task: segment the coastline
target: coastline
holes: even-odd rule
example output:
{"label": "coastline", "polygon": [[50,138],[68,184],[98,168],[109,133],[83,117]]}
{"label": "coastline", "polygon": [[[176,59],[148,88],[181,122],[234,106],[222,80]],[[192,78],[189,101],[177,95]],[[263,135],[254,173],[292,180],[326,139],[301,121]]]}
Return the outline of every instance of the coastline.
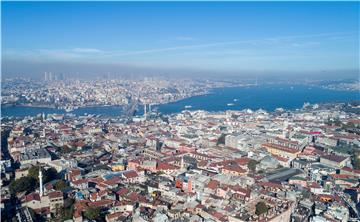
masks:
{"label": "coastline", "polygon": [[[250,85],[220,87],[214,87],[204,92],[188,97],[180,98],[176,100],[158,104],[153,103],[152,106],[159,112],[165,115],[170,115],[174,113],[178,113],[184,110],[203,110],[213,112],[228,110],[237,110],[250,109],[254,110],[261,109],[271,112],[277,108],[282,108],[286,110],[293,110],[301,108],[303,104],[309,102],[310,104],[335,103],[342,103],[360,100],[360,98],[357,93],[340,91],[328,90],[321,87],[310,87],[306,84],[284,84],[280,85],[276,84],[268,84],[256,85],[252,84]],[[122,105],[93,105],[83,106],[68,112],[64,109],[58,109],[53,106],[46,106],[26,104],[7,104],[2,106],[2,115],[7,117],[34,116],[43,112],[47,114],[55,113],[62,114],[68,114],[82,115],[86,113],[99,115],[110,116],[120,115],[121,111]],[[138,115],[142,115],[143,109],[140,103],[137,108]],[[230,103],[235,103],[234,106],[226,106]],[[232,101],[236,98],[236,102]],[[188,108],[184,107],[192,106]]]}

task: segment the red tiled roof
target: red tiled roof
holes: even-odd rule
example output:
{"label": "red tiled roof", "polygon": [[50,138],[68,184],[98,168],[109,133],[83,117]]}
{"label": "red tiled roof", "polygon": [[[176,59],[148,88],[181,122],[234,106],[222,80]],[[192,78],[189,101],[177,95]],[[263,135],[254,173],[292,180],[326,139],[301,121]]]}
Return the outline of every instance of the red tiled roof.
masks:
{"label": "red tiled roof", "polygon": [[27,202],[34,201],[32,200],[40,201],[40,197],[38,193],[33,193],[35,192],[31,193],[27,195],[26,194],[25,201]]}
{"label": "red tiled roof", "polygon": [[127,188],[123,188],[119,189],[116,193],[117,194],[120,196],[122,196],[130,192],[129,191]]}
{"label": "red tiled roof", "polygon": [[118,184],[120,182],[120,178],[116,176],[115,176],[110,179],[103,182],[105,184],[110,186]]}
{"label": "red tiled roof", "polygon": [[60,191],[55,191],[48,193],[49,198],[51,199],[56,198],[63,197],[63,193]]}
{"label": "red tiled roof", "polygon": [[109,206],[114,202],[115,202],[114,200],[106,199],[104,200],[97,201],[93,202],[91,202],[87,205],[94,207],[102,207]]}
{"label": "red tiled roof", "polygon": [[243,158],[238,158],[234,160],[234,161],[240,165],[247,165],[250,161],[251,159],[247,157],[241,157]]}
{"label": "red tiled roof", "polygon": [[234,172],[240,173],[244,173],[247,171],[243,169],[239,166],[237,165],[228,165],[226,166],[225,166],[221,169],[223,169]]}
{"label": "red tiled roof", "polygon": [[135,192],[133,192],[128,195],[128,199],[134,202],[138,200],[139,199],[139,195]]}
{"label": "red tiled roof", "polygon": [[84,183],[88,183],[88,180],[84,179],[80,179],[78,180],[73,181],[71,182],[75,185],[79,185]]}
{"label": "red tiled roof", "polygon": [[213,190],[217,188],[219,186],[220,182],[216,180],[210,180],[208,184],[207,183],[207,188],[213,189]]}
{"label": "red tiled roof", "polygon": [[343,167],[341,170],[352,173],[357,174],[358,174],[359,177],[360,175],[360,170],[354,169],[352,169],[348,167]]}
{"label": "red tiled roof", "polygon": [[336,155],[325,155],[320,158],[322,158],[335,162],[339,163],[343,161],[349,157],[345,157]]}
{"label": "red tiled roof", "polygon": [[175,170],[179,168],[175,166],[167,163],[161,162],[159,162],[157,166],[157,170]]}
{"label": "red tiled roof", "polygon": [[261,145],[266,148],[271,148],[276,149],[289,153],[295,154],[299,152],[300,151],[292,148],[285,147],[280,145],[268,143],[264,143],[266,144]]}
{"label": "red tiled roof", "polygon": [[133,178],[138,177],[138,173],[137,175],[136,171],[129,171],[122,174],[127,178]]}

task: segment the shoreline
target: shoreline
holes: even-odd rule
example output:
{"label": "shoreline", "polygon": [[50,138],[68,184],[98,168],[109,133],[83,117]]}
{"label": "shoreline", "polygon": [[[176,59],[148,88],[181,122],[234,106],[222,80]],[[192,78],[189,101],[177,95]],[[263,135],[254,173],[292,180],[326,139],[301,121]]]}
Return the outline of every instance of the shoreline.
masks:
{"label": "shoreline", "polygon": [[[1,107],[22,107],[37,108],[54,109],[66,111],[65,110],[64,108],[58,108],[55,106],[42,105],[22,104],[1,104]],[[182,100],[200,96],[202,96],[210,94],[210,92],[205,92],[201,94],[195,94],[191,96],[178,99],[162,103],[152,103],[150,104],[156,106],[160,105],[163,105],[177,102]],[[74,110],[85,108],[94,108],[113,107],[120,107],[128,105],[129,104],[104,105],[101,104],[97,105],[93,105],[79,106],[75,109]],[[144,105],[142,104],[137,104],[140,105]]]}
{"label": "shoreline", "polygon": [[[175,100],[164,103],[153,103],[152,106],[157,108],[158,112],[165,115],[169,115],[187,110],[191,111],[202,110],[212,112],[231,110],[238,110],[247,109],[258,110],[254,107],[261,107],[261,109],[271,112],[278,108],[282,108],[286,110],[290,110],[301,109],[304,103],[316,104],[333,103],[343,103],[355,101],[359,101],[360,97],[353,96],[355,94],[350,92],[349,97],[346,96],[334,97],[330,101],[329,98],[322,100],[316,99],[314,100],[310,97],[298,100],[296,106],[291,102],[288,105],[279,103],[279,104],[275,101],[271,102],[272,104],[268,106],[267,103],[261,100],[248,100],[246,96],[242,102],[240,98],[236,107],[227,107],[223,104],[223,100],[214,101],[214,100],[208,102],[209,107],[207,108],[205,103],[198,101],[206,101],[210,98],[215,99],[211,95],[220,93],[218,91],[222,89],[227,90],[233,88],[246,89],[251,88],[257,92],[257,89],[267,85],[268,90],[260,90],[264,96],[273,91],[273,84],[248,85],[237,86],[217,87],[211,88],[203,92],[187,97],[179,98]],[[92,113],[107,116],[112,116],[121,115],[114,109],[120,109],[125,105],[94,105],[82,106],[69,112],[64,109],[59,109],[51,106],[24,104],[2,104],[2,114],[6,113],[9,115],[3,115],[3,117],[35,116],[43,111],[48,114],[52,113],[83,115],[79,113]],[[302,85],[305,90],[310,86],[306,84],[295,84],[291,85],[287,84],[282,86],[288,86],[292,89],[287,89],[288,94],[293,90],[292,86]],[[241,95],[235,89],[235,94],[228,96],[227,101],[231,101]],[[142,104],[138,104],[137,108],[138,116],[142,111]],[[319,90],[326,90],[330,92],[340,92],[338,91],[324,89],[321,87],[315,87]],[[215,111],[211,106],[215,104],[219,104]],[[35,110],[21,110],[21,107],[33,109]],[[193,105],[190,109],[185,108],[186,105]],[[192,103],[193,98],[198,102]],[[95,110],[85,110],[93,108]],[[205,97],[199,100],[199,97]],[[313,98],[317,97],[315,94]],[[221,95],[224,92],[220,92]],[[255,105],[251,105],[253,102]]]}

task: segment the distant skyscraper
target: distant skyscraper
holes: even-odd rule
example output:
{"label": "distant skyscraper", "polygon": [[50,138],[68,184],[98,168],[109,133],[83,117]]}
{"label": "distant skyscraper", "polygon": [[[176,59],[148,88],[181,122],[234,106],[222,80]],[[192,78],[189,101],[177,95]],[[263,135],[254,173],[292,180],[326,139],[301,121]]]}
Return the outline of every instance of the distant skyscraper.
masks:
{"label": "distant skyscraper", "polygon": [[48,74],[48,81],[52,81],[52,73],[50,71]]}

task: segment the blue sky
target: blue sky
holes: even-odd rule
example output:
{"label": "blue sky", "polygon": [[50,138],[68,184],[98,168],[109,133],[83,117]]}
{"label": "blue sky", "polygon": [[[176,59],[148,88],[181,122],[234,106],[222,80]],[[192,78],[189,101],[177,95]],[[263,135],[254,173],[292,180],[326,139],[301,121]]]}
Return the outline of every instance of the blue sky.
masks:
{"label": "blue sky", "polygon": [[215,2],[61,2],[2,2],[2,42],[3,68],[10,61],[33,63],[59,62],[64,63],[121,64],[142,67],[165,68],[182,68],[227,71],[264,71],[359,70],[359,2],[353,2]]}

